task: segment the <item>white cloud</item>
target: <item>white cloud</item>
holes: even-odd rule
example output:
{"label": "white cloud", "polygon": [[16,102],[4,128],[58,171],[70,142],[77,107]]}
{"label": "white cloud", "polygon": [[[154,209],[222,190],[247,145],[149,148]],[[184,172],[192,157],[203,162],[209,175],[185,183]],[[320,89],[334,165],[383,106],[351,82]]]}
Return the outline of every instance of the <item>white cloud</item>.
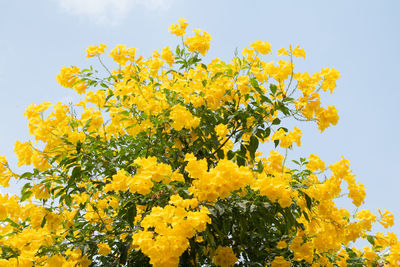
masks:
{"label": "white cloud", "polygon": [[145,8],[151,11],[164,11],[168,9],[173,0],[58,0],[60,7],[71,14],[85,17],[94,22],[100,24],[107,24],[116,25],[122,22],[134,8]]}

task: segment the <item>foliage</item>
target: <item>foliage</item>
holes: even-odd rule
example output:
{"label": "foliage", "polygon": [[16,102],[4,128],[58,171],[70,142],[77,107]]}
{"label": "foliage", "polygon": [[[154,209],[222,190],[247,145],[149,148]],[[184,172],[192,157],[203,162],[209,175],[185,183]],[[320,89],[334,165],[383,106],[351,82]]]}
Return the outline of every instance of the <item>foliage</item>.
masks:
{"label": "foliage", "polygon": [[[327,167],[317,155],[292,161],[294,167],[289,168],[287,151],[301,145],[301,130],[295,126],[291,131],[285,127],[284,120],[314,121],[321,132],[338,122],[337,110],[332,106],[322,107],[320,94],[333,91],[340,74],[336,69],[326,68],[313,74],[294,72],[294,58],[306,56],[303,48],[278,49],[280,60],[276,63],[262,60],[272,52],[269,42],[256,41],[229,62],[214,59],[206,65],[202,58],[210,48],[211,35],[197,28],[193,37],[185,37],[187,22],[181,18],[169,31],[183,39],[173,52],[167,46],[147,59],[136,56],[136,49],[118,45],[109,53],[118,66],[110,71],[101,60],[106,45],[90,46],[87,50],[87,58],[97,57],[107,76],[91,67],[81,70],[75,66],[62,68],[57,80],[62,86],[74,89],[83,99],[74,105],[44,103],[30,105],[25,112],[30,132],[36,142],[15,142],[18,166],[33,165],[32,170],[19,175],[11,170],[4,156],[0,157],[0,183],[6,187],[11,177],[26,182],[19,196],[2,195],[0,205],[0,266],[296,266],[360,266],[385,263],[395,265],[400,258],[400,244],[394,234],[371,234],[372,223],[378,222],[387,227],[393,226],[393,215],[386,211],[378,217],[366,209],[353,214],[336,206],[334,199],[348,196],[357,208],[364,203],[365,187],[356,181],[345,158]],[[359,251],[350,245],[359,238],[368,240],[371,246]],[[258,149],[263,143],[275,146],[264,158]],[[345,180],[348,191],[342,193],[341,184]]]}

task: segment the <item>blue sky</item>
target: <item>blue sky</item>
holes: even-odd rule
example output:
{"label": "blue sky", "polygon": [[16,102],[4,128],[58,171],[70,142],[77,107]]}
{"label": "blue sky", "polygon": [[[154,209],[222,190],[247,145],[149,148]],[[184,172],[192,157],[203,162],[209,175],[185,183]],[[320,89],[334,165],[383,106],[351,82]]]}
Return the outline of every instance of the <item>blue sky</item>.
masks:
{"label": "blue sky", "polygon": [[[400,158],[399,124],[400,120],[398,116],[400,92],[397,78],[400,70],[400,20],[397,13],[400,8],[400,1],[269,1],[239,1],[129,0],[40,0],[36,1],[0,1],[0,119],[2,126],[0,133],[0,155],[6,155],[13,167],[17,164],[13,151],[15,141],[29,139],[26,121],[23,115],[25,108],[32,103],[68,101],[75,98],[75,92],[57,85],[55,78],[61,67],[73,65],[83,67],[97,63],[85,59],[85,49],[90,45],[105,43],[109,49],[120,43],[139,48],[138,52],[147,58],[154,49],[160,49],[166,45],[175,46],[178,42],[167,30],[168,26],[181,17],[188,19],[190,29],[200,28],[209,32],[213,38],[207,59],[217,57],[228,61],[236,48],[241,49],[257,39],[270,42],[274,51],[280,48],[298,44],[306,50],[306,60],[299,59],[296,64],[298,70],[313,73],[324,67],[338,68],[342,76],[333,95],[326,95],[322,103],[336,106],[339,111],[340,120],[337,126],[329,128],[322,134],[310,123],[300,124],[304,135],[302,141],[303,145],[292,153],[292,157],[307,156],[311,153],[317,154],[328,163],[335,163],[341,155],[350,160],[358,181],[364,183],[367,189],[366,207],[377,213],[378,208],[385,208],[393,212],[399,225],[391,230],[400,234],[400,210],[399,199],[400,176],[398,169]],[[15,190],[15,186],[10,189],[1,189],[2,193]]]}

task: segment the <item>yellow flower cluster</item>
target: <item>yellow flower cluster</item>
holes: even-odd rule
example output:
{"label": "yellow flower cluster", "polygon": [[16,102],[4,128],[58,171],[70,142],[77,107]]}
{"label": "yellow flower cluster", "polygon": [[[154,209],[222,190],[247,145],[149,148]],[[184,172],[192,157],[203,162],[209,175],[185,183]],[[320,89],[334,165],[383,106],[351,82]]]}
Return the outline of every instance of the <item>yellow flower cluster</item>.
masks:
{"label": "yellow flower cluster", "polygon": [[287,179],[278,176],[278,177],[267,176],[264,172],[258,176],[256,181],[253,186],[254,190],[259,190],[260,195],[266,196],[273,202],[278,202],[282,208],[289,207],[292,203],[292,199],[294,195]]}
{"label": "yellow flower cluster", "polygon": [[271,44],[265,41],[259,41],[259,40],[249,45],[256,51],[260,53],[265,55],[271,53]]}
{"label": "yellow flower cluster", "polygon": [[60,72],[57,76],[57,82],[61,85],[67,88],[73,88],[77,93],[82,94],[84,93],[87,87],[86,83],[78,78],[77,76],[80,72],[79,68],[75,66],[71,67],[63,67]]}
{"label": "yellow flower cluster", "polygon": [[174,129],[178,131],[182,130],[184,128],[189,129],[198,127],[199,123],[200,123],[200,119],[192,115],[190,111],[189,111],[183,106],[178,104],[173,107],[172,108],[170,116],[171,120],[172,118],[172,122],[171,124]]}
{"label": "yellow flower cluster", "polygon": [[108,47],[104,44],[99,44],[101,45],[90,45],[86,50],[87,54],[86,58],[88,58],[96,56],[104,53],[104,50]]}
{"label": "yellow flower cluster", "polygon": [[[220,266],[232,266],[253,247],[243,248],[241,242],[247,242],[242,232],[241,223],[250,229],[254,214],[267,210],[274,219],[273,223],[262,217],[259,222],[275,236],[274,240],[262,239],[264,248],[274,246],[274,254],[264,259],[264,266],[293,266],[301,263],[313,266],[346,266],[354,255],[363,259],[365,264],[388,264],[393,267],[400,259],[400,244],[395,233],[370,235],[374,222],[387,228],[394,225],[394,215],[386,210],[378,216],[363,208],[355,214],[337,206],[335,199],[345,195],[359,208],[365,201],[365,185],[356,181],[346,158],[328,166],[315,154],[294,162],[300,167],[292,169],[285,165],[289,158],[272,149],[265,159],[257,146],[266,141],[279,141],[280,147],[286,149],[301,145],[302,131],[296,126],[290,132],[280,125],[286,117],[314,121],[321,132],[339,121],[336,107],[322,105],[322,93],[333,92],[340,74],[336,69],[326,68],[313,74],[295,72],[293,57],[305,57],[305,50],[299,46],[279,49],[278,55],[288,56],[288,60],[266,61],[261,57],[272,54],[271,43],[257,40],[228,63],[215,58],[207,64],[198,63],[198,53],[205,55],[210,47],[211,35],[196,28],[195,36],[183,38],[184,44],[173,52],[168,46],[146,58],[136,55],[136,49],[118,45],[108,54],[119,66],[109,72],[110,76],[103,79],[93,78],[91,74],[74,66],[62,68],[57,77],[58,83],[83,95],[80,103],[69,107],[61,103],[32,104],[25,111],[30,132],[36,142],[16,142],[14,150],[18,159],[18,166],[32,165],[34,170],[21,175],[11,172],[5,156],[0,156],[0,185],[7,187],[12,176],[26,181],[21,198],[0,194],[0,266],[88,266],[100,259],[110,265],[120,256],[121,265],[142,263],[128,262],[146,258],[154,266],[178,266],[185,257],[191,257],[190,264],[204,264],[194,261],[202,259]],[[372,246],[349,252],[348,244],[360,238],[368,239]],[[188,25],[183,18],[168,30],[178,36],[184,36]],[[99,60],[107,45],[88,46],[87,58],[95,57]],[[242,221],[237,218],[243,210],[250,211]],[[121,247],[126,248],[126,261],[122,262]],[[342,181],[347,184],[347,192],[342,192]],[[93,91],[86,91],[88,86],[94,87]]]}
{"label": "yellow flower cluster", "polygon": [[357,183],[355,180],[355,176],[351,172],[349,168],[350,162],[346,159],[342,157],[342,160],[339,161],[334,164],[330,165],[329,167],[333,174],[333,177],[344,179],[347,183],[348,185],[349,195],[348,195],[350,199],[352,199],[353,204],[357,206],[357,207],[364,203],[364,199],[366,194],[364,185],[361,183]]}
{"label": "yellow flower cluster", "polygon": [[111,56],[115,62],[122,66],[125,66],[128,60],[129,61],[134,61],[134,60],[136,53],[136,48],[130,47],[132,48],[126,48],[126,45],[118,44],[115,48],[111,50],[110,54],[110,58]]}
{"label": "yellow flower cluster", "polygon": [[197,201],[188,200],[184,200],[177,195],[171,197],[170,204],[163,208],[157,207],[152,208],[151,213],[142,220],[140,225],[143,229],[133,234],[133,245],[141,249],[150,259],[150,263],[154,266],[178,266],[179,258],[182,254],[189,246],[188,239],[196,235],[197,232],[201,232],[205,230],[207,224],[212,222],[208,216],[209,212],[205,206],[193,211],[189,209],[194,209],[197,205]]}
{"label": "yellow flower cluster", "polygon": [[298,57],[303,57],[305,60],[305,52],[304,48],[299,48],[299,45],[298,45],[292,50],[291,51],[293,55],[293,56]]}
{"label": "yellow flower cluster", "polygon": [[211,35],[208,33],[204,31],[199,29],[192,30],[195,34],[196,35],[192,37],[188,37],[184,40],[184,44],[188,46],[188,50],[192,52],[198,52],[204,56],[208,51],[210,47]]}
{"label": "yellow flower cluster", "polygon": [[219,161],[216,167],[207,171],[207,164],[206,160],[197,160],[193,154],[187,154],[185,159],[188,163],[185,169],[194,180],[189,190],[200,201],[205,201],[214,202],[218,199],[226,198],[234,191],[239,190],[249,184],[251,184],[253,178],[252,173],[248,167],[240,167],[233,162],[225,159]]}
{"label": "yellow flower cluster", "polygon": [[171,181],[184,181],[183,177],[180,173],[176,171],[172,173],[171,166],[163,163],[157,163],[157,159],[154,157],[147,158],[139,158],[135,160],[134,164],[139,166],[137,173],[133,176],[127,174],[125,170],[119,170],[116,174],[112,176],[112,181],[103,188],[104,192],[115,191],[124,191],[128,188],[130,192],[134,193],[138,193],[142,195],[146,195],[151,192],[154,182],[161,182],[168,183]]}
{"label": "yellow flower cluster", "polygon": [[9,181],[12,176],[14,176],[10,170],[8,164],[6,157],[4,155],[0,155],[0,185],[4,187],[8,187],[9,185]]}
{"label": "yellow flower cluster", "polygon": [[215,128],[216,133],[219,139],[225,139],[227,136],[229,132],[229,130],[227,126],[228,125],[222,124],[218,124]]}
{"label": "yellow flower cluster", "polygon": [[301,138],[302,134],[300,129],[296,127],[294,127],[293,131],[291,131],[287,133],[281,128],[273,134],[270,138],[271,141],[280,141],[279,145],[284,148],[288,148],[291,147],[294,142],[299,146],[301,146]]}
{"label": "yellow flower cluster", "polygon": [[337,111],[335,107],[331,106],[327,106],[327,109],[321,108],[317,114],[316,117],[318,125],[319,130],[322,132],[332,124],[332,125],[336,125],[339,119],[339,116],[337,115]]}
{"label": "yellow flower cluster", "polygon": [[175,58],[172,52],[168,46],[166,48],[165,46],[161,52],[161,58],[166,61],[166,62],[171,68],[174,63],[175,59]]}
{"label": "yellow flower cluster", "polygon": [[308,164],[307,162],[306,168],[311,171],[314,172],[318,170],[323,171],[325,170],[325,164],[318,156],[318,155],[311,154],[308,159]]}
{"label": "yellow flower cluster", "polygon": [[216,249],[215,254],[212,259],[214,263],[218,266],[225,267],[233,266],[238,260],[231,247],[224,247],[220,246]]}
{"label": "yellow flower cluster", "polygon": [[[4,226],[0,227],[0,236],[8,235],[9,237],[1,240],[0,245],[18,252],[18,257],[14,257],[7,259],[0,259],[0,266],[35,266],[33,264],[51,266],[65,266],[70,267],[78,265],[83,266],[88,266],[91,262],[79,249],[66,251],[65,254],[69,256],[68,261],[64,256],[57,254],[50,256],[37,256],[42,247],[54,245],[55,239],[62,237],[65,230],[62,227],[61,221],[68,220],[67,215],[58,214],[48,211],[42,207],[31,204],[20,206],[17,196],[8,197],[8,195],[0,195],[0,220],[7,219],[14,222],[21,220],[26,221],[29,217],[31,227],[18,230],[18,234],[11,234],[16,231],[16,224]],[[41,225],[43,224],[43,218],[47,218],[43,228]]]}
{"label": "yellow flower cluster", "polygon": [[103,243],[99,243],[98,245],[97,243],[98,249],[98,253],[104,256],[108,255],[110,253],[111,249],[108,244]]}
{"label": "yellow flower cluster", "polygon": [[29,142],[20,143],[18,140],[15,144],[14,151],[16,154],[18,158],[18,166],[27,165],[31,165],[31,164],[36,168],[42,171],[49,169],[51,166],[48,161],[46,157],[45,153],[44,153],[32,148],[32,144]]}
{"label": "yellow flower cluster", "polygon": [[271,267],[290,267],[291,265],[290,261],[288,261],[282,256],[276,256],[272,262],[271,263]]}
{"label": "yellow flower cluster", "polygon": [[236,82],[237,88],[243,96],[244,95],[249,94],[252,89],[250,86],[250,78],[247,76],[238,76]]}
{"label": "yellow flower cluster", "polygon": [[390,212],[385,209],[385,213],[384,211],[383,215],[379,209],[379,212],[382,218],[380,219],[379,223],[385,227],[386,228],[390,227],[394,225],[394,218],[393,213]]}
{"label": "yellow flower cluster", "polygon": [[187,20],[182,18],[178,20],[178,23],[180,24],[174,24],[169,27],[169,31],[177,36],[183,36],[185,33],[186,28],[188,25]]}

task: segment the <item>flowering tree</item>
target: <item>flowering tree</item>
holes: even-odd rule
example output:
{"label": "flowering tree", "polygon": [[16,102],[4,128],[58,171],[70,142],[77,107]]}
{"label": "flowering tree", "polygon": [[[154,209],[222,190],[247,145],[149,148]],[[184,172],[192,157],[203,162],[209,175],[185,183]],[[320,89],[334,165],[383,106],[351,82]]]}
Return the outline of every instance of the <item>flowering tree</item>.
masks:
{"label": "flowering tree", "polygon": [[[262,59],[272,53],[269,42],[256,41],[229,62],[216,59],[205,65],[201,57],[209,51],[211,37],[207,32],[196,29],[193,37],[185,37],[186,22],[181,18],[176,25],[170,26],[169,31],[184,40],[173,52],[167,46],[147,59],[136,56],[136,49],[120,45],[111,50],[110,56],[118,66],[111,71],[100,61],[106,45],[91,46],[86,50],[88,59],[96,56],[108,74],[104,78],[92,67],[81,70],[77,67],[63,67],[56,80],[63,86],[74,89],[83,99],[74,105],[44,103],[30,105],[25,112],[31,134],[36,142],[15,142],[18,166],[32,165],[32,171],[19,174],[10,169],[4,156],[0,157],[0,182],[5,188],[12,177],[25,182],[20,196],[0,195],[0,266],[284,266],[360,266],[375,264],[396,265],[400,257],[400,245],[395,234],[371,233],[372,223],[378,222],[387,228],[393,225],[393,215],[387,211],[377,216],[365,209],[351,215],[346,209],[337,207],[334,201],[338,196],[348,196],[357,208],[364,203],[365,187],[356,181],[345,158],[328,166],[316,155],[289,161],[288,151],[301,144],[301,129],[285,129],[285,119],[315,122],[321,132],[339,120],[335,107],[321,105],[321,95],[328,91],[332,93],[340,76],[338,70],[326,68],[312,75],[294,72],[294,58],[305,57],[305,51],[298,47],[278,50],[278,64]],[[368,240],[372,244],[361,251],[349,246],[359,238]],[[270,143],[271,149],[265,157],[257,150],[262,143]],[[342,192],[341,184],[344,179],[348,189]]]}

